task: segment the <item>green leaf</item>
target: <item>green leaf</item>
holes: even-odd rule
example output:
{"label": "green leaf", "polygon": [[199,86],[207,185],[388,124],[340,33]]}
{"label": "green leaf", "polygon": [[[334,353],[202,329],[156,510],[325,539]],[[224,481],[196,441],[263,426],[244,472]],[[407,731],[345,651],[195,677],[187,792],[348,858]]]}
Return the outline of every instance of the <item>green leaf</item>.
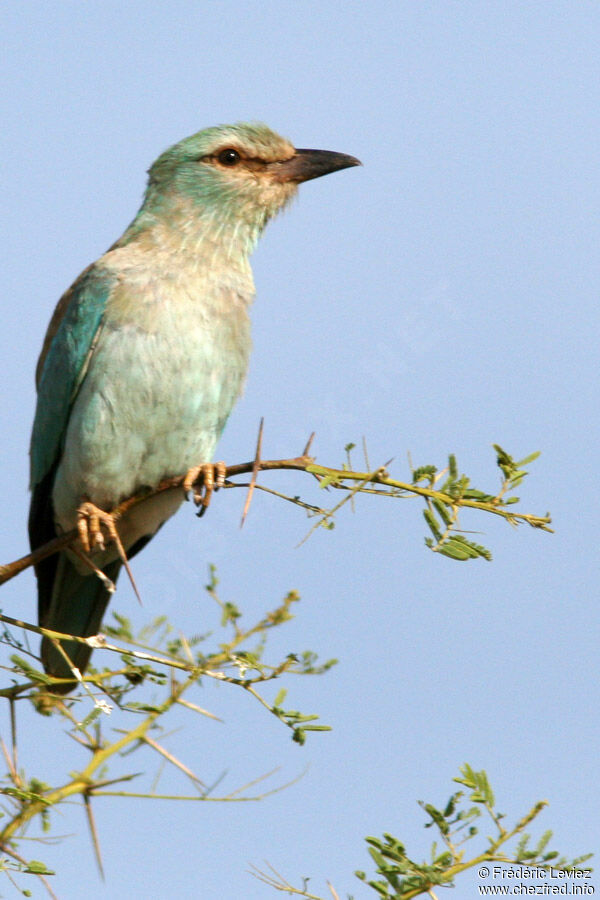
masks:
{"label": "green leaf", "polygon": [[319,489],[325,489],[330,485],[339,482],[339,476],[333,473],[322,477],[319,481]]}
{"label": "green leaf", "polygon": [[222,613],[220,623],[222,627],[230,622],[235,623],[236,620],[241,617],[241,613],[234,603],[226,602],[222,606]]}
{"label": "green leaf", "polygon": [[444,816],[448,818],[453,815],[456,809],[457,803],[463,795],[463,792],[460,791],[455,793],[450,797],[444,810]]}
{"label": "green leaf", "polygon": [[54,875],[55,872],[47,868],[46,864],[40,861],[35,860],[31,860],[27,863],[27,867],[23,870],[28,873],[33,874]]}
{"label": "green leaf", "polygon": [[440,541],[442,537],[442,531],[441,533],[439,522],[429,508],[423,509],[423,515],[427,524],[436,540]]}
{"label": "green leaf", "polygon": [[448,463],[449,475],[452,480],[456,480],[458,476],[458,472],[456,458],[454,454],[450,454],[448,458]]}
{"label": "green leaf", "polygon": [[467,539],[462,535],[454,533],[448,541],[460,545],[461,548],[468,552],[471,558],[482,557],[489,561],[492,557],[491,552],[486,548]]}
{"label": "green leaf", "polygon": [[287,689],[283,688],[278,692],[273,702],[273,707],[280,707],[284,700],[287,695]]}
{"label": "green leaf", "polygon": [[385,860],[381,853],[373,846],[368,847],[368,851],[374,861],[379,868],[385,867]]}
{"label": "green leaf", "polygon": [[484,502],[490,502],[494,500],[495,496],[473,488],[469,488],[463,492],[463,498],[467,499],[478,500]]}
{"label": "green leaf", "polygon": [[426,827],[431,827],[431,825],[435,824],[443,835],[447,835],[450,829],[449,825],[441,811],[437,810],[433,805],[421,803],[422,808],[426,811],[431,818],[433,822],[427,823]]}
{"label": "green leaf", "polygon": [[432,500],[432,503],[445,525],[449,526],[453,520],[453,518],[449,512],[447,505],[443,503],[436,498]]}
{"label": "green leaf", "polygon": [[452,541],[447,541],[438,548],[438,552],[442,555],[461,561],[465,561],[471,558],[469,553]]}
{"label": "green leaf", "polygon": [[412,483],[416,484],[420,481],[428,481],[431,485],[437,472],[437,467],[433,465],[425,465],[412,471]]}
{"label": "green leaf", "polygon": [[541,856],[546,848],[552,837],[553,833],[551,830],[546,830],[542,835],[535,849],[536,856]]}
{"label": "green leaf", "polygon": [[21,671],[25,676],[31,680],[45,685],[49,685],[53,683],[53,678],[32,666],[31,663],[15,654],[11,654],[10,660],[17,669]]}
{"label": "green leaf", "polygon": [[461,535],[455,534],[449,538],[448,543],[458,546],[468,554],[470,558],[476,558],[480,556],[480,554],[476,546],[471,544],[470,542]]}
{"label": "green leaf", "polygon": [[536,451],[523,459],[515,463],[515,467],[520,467],[526,465],[535,460],[541,455],[541,451]]}

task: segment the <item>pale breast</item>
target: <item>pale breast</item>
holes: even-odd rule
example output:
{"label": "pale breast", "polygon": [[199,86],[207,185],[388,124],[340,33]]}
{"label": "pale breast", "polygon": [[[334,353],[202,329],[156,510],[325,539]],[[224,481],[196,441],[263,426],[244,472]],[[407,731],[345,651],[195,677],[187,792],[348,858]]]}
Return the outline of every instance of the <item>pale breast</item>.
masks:
{"label": "pale breast", "polygon": [[85,497],[106,510],[145,486],[153,486],[166,476],[183,474],[192,466],[212,459],[217,441],[243,385],[250,347],[248,297],[229,287],[218,286],[213,278],[198,278],[198,274],[172,273],[167,277],[151,279],[140,269],[133,275],[124,276],[108,304],[101,331],[90,364],[71,411],[62,457],[56,475],[53,498],[57,522],[65,529],[73,526],[76,508]]}

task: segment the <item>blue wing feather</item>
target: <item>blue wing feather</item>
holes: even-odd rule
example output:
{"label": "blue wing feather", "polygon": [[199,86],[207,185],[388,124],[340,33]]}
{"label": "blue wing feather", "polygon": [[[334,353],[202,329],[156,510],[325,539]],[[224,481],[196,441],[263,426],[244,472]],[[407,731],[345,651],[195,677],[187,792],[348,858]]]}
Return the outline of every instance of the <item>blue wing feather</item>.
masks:
{"label": "blue wing feather", "polygon": [[[35,549],[53,538],[56,534],[52,496],[53,485],[73,402],[86,373],[110,292],[117,276],[104,268],[90,266],[60,300],[48,329],[37,372],[38,398],[31,442],[31,482],[32,496],[29,519],[30,546]],[[88,626],[96,629],[110,595],[97,577],[85,578],[77,574],[65,554],[57,554],[42,560],[35,567],[38,584],[39,623],[52,627],[55,619],[64,630],[77,632],[77,620],[84,617]],[[57,652],[43,641],[43,654],[49,665],[56,667],[59,674],[65,674],[63,658],[55,659]],[[77,664],[85,668],[88,656],[80,654],[81,645],[70,646]],[[116,578],[120,562],[111,569],[110,577]],[[75,614],[75,627],[70,628],[69,611]],[[61,605],[64,581],[66,601]]]}
{"label": "blue wing feather", "polygon": [[93,266],[82,274],[69,291],[71,296],[59,325],[49,345],[40,373],[37,404],[30,449],[31,461],[31,487],[39,484],[55,463],[60,453],[73,401],[85,374],[111,289],[116,281],[116,274],[104,268]]}

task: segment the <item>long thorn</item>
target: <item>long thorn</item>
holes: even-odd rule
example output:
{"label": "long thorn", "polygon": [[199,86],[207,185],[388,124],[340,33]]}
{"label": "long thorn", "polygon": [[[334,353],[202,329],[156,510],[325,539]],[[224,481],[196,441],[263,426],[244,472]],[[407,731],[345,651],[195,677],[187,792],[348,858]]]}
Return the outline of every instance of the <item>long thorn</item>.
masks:
{"label": "long thorn", "polygon": [[261,458],[262,443],[264,424],[264,417],[262,417],[260,423],[253,468],[245,504],[240,524],[240,528],[242,528],[245,522],[248,513],[258,474]]}
{"label": "long thorn", "polygon": [[136,596],[140,605],[143,606],[142,600],[140,595],[127,558],[125,550],[116,529],[115,532],[112,536],[118,549],[119,555],[124,566]]}
{"label": "long thorn", "polygon": [[96,860],[101,877],[104,882],[105,878],[98,837],[97,831],[89,794],[87,792],[83,794],[84,800],[90,832]]}
{"label": "long thorn", "polygon": [[371,467],[369,461],[368,453],[367,448],[366,438],[363,434],[362,439],[362,446],[366,469],[370,471]]}
{"label": "long thorn", "polygon": [[308,439],[302,454],[303,457],[307,457],[309,454],[310,449],[313,441],[315,437],[315,432],[313,431],[310,435]]}
{"label": "long thorn", "polygon": [[20,787],[20,780],[18,774],[18,764],[17,741],[16,718],[15,701],[13,697],[9,699],[10,707],[11,739],[12,743],[12,757],[16,778],[15,784]]}
{"label": "long thorn", "polygon": [[8,768],[11,779],[17,788],[18,787],[16,769],[15,771],[14,765],[5,743],[2,737],[0,735],[0,746]]}

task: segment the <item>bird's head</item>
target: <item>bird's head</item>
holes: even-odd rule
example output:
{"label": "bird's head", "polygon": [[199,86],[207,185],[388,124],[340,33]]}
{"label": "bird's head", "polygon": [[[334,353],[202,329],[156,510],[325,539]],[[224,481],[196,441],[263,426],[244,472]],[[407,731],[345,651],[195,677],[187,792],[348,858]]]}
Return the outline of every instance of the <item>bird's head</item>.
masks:
{"label": "bird's head", "polygon": [[145,206],[158,213],[161,204],[169,205],[179,199],[193,202],[199,214],[206,214],[213,221],[247,226],[250,240],[256,238],[268,220],[287,204],[296,192],[299,183],[348,167],[361,165],[355,157],[329,151],[297,149],[287,140],[260,123],[244,123],[209,128],[183,140],[166,150],[149,169],[149,182]]}

